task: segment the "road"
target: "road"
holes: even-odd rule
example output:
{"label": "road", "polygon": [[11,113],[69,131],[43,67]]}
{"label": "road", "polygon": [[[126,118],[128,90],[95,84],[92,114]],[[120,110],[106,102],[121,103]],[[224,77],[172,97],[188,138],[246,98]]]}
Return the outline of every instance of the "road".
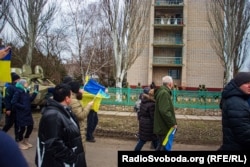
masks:
{"label": "road", "polygon": [[[96,142],[94,143],[86,143],[86,158],[88,166],[89,167],[96,167],[100,166],[105,167],[117,167],[117,156],[118,150],[122,150],[126,151],[133,150],[136,144],[136,139],[134,140],[126,140],[111,138],[96,137]],[[176,142],[173,146],[173,151],[202,151],[206,150],[209,151],[213,151],[217,150],[219,146],[217,145],[198,145],[176,144]],[[28,150],[22,150],[22,152],[28,162],[30,167],[35,167],[35,163],[34,162],[36,149],[37,148],[33,147]],[[35,147],[37,135],[37,131],[35,128],[30,138],[30,141]],[[149,142],[144,145],[143,150],[148,151],[150,151],[150,142]],[[13,138],[13,128],[7,133],[10,134]]]}

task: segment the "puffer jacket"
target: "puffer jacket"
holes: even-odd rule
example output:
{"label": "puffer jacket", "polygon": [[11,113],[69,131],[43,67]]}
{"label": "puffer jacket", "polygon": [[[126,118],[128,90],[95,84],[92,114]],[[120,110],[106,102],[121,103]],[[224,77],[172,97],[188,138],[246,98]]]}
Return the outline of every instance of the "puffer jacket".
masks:
{"label": "puffer jacket", "polygon": [[86,129],[85,131],[86,126],[86,122],[87,116],[89,112],[91,107],[90,105],[86,105],[85,107],[82,106],[79,100],[76,99],[76,97],[75,93],[72,93],[71,96],[71,101],[70,105],[72,109],[72,111],[75,115],[78,120],[80,127],[80,129],[82,141],[84,147],[85,149],[86,133]]}
{"label": "puffer jacket", "polygon": [[171,91],[168,87],[164,86],[162,86],[155,92],[154,97],[155,101],[156,99],[156,103],[154,117],[154,133],[157,135],[163,135],[165,136],[172,126],[177,125],[174,109],[174,108],[171,97]]}
{"label": "puffer jacket", "polygon": [[225,87],[222,93],[222,98],[220,108],[221,106],[222,112],[222,125],[223,137],[223,141],[222,145],[219,150],[224,151],[235,151],[250,150],[250,107],[247,100],[248,100],[249,96],[242,91],[240,89],[235,83],[232,79]]}
{"label": "puffer jacket", "polygon": [[38,134],[37,144],[36,161],[36,165],[39,167],[85,167],[86,165],[85,155],[82,143],[80,131],[79,127],[78,122],[73,113],[71,113],[70,107],[64,106],[57,102],[52,99],[48,99],[47,104],[42,110],[42,116],[40,120]]}
{"label": "puffer jacket", "polygon": [[154,111],[155,109],[155,100],[150,96],[146,94],[143,94],[143,97],[141,101],[140,108],[140,112],[138,112],[139,128],[139,138],[144,141],[152,141],[157,139],[156,135],[153,132]]}
{"label": "puffer jacket", "polygon": [[37,93],[33,93],[31,96],[29,93],[29,91],[20,84],[17,83],[16,86],[16,90],[11,101],[11,105],[12,105],[16,113],[16,122],[17,126],[27,126],[32,125],[34,124],[33,120],[31,107],[31,103],[35,98],[37,95]]}

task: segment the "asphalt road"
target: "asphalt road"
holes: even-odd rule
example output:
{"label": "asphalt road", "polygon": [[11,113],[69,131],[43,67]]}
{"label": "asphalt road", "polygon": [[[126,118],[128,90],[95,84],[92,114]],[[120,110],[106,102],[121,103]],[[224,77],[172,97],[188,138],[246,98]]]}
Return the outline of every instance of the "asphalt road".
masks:
{"label": "asphalt road", "polygon": [[[117,156],[118,150],[123,151],[129,150],[133,150],[136,144],[136,139],[134,140],[126,140],[111,138],[96,137],[96,142],[94,143],[86,143],[86,158],[88,166],[89,167],[99,167],[97,166],[106,167],[117,167]],[[196,145],[178,144],[174,143],[173,147],[173,151],[205,151],[205,150],[209,151],[213,151],[217,150],[219,146],[217,145]],[[30,138],[30,142],[35,146],[27,150],[22,150],[23,153],[25,157],[28,162],[30,167],[35,167],[35,163],[34,163],[36,148],[35,149],[37,135],[37,131],[35,128]],[[143,150],[147,151],[151,150],[152,151],[150,148],[150,142],[149,142],[144,145]],[[7,133],[14,137],[13,134],[14,129],[13,128]]]}

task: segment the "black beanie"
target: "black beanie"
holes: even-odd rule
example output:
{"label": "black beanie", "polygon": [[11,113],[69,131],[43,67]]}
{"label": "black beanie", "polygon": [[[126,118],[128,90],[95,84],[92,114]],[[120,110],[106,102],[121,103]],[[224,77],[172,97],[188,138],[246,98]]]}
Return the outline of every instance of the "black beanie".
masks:
{"label": "black beanie", "polygon": [[12,72],[11,75],[12,82],[16,81],[16,80],[20,79],[20,76],[14,72]]}
{"label": "black beanie", "polygon": [[71,91],[74,93],[78,93],[80,88],[80,83],[75,81],[71,81],[73,82],[69,82],[68,84],[71,88]]}
{"label": "black beanie", "polygon": [[73,81],[73,78],[69,76],[66,76],[64,77],[62,82],[66,84],[67,84]]}
{"label": "black beanie", "polygon": [[250,82],[250,72],[239,72],[234,78],[234,80],[237,86],[239,87],[243,84]]}

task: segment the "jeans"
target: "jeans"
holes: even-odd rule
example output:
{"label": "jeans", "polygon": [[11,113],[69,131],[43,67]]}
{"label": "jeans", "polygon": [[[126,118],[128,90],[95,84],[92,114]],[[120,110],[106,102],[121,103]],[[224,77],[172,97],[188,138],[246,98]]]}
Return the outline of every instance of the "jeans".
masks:
{"label": "jeans", "polygon": [[92,109],[91,109],[87,117],[87,129],[86,136],[86,140],[93,140],[94,138],[93,134],[95,130],[98,123],[98,117],[97,112],[96,112]]}
{"label": "jeans", "polygon": [[[146,141],[139,139],[136,146],[135,147],[134,151],[141,151],[142,148],[147,141]],[[158,140],[154,140],[152,141],[154,148],[157,148],[158,144]]]}

